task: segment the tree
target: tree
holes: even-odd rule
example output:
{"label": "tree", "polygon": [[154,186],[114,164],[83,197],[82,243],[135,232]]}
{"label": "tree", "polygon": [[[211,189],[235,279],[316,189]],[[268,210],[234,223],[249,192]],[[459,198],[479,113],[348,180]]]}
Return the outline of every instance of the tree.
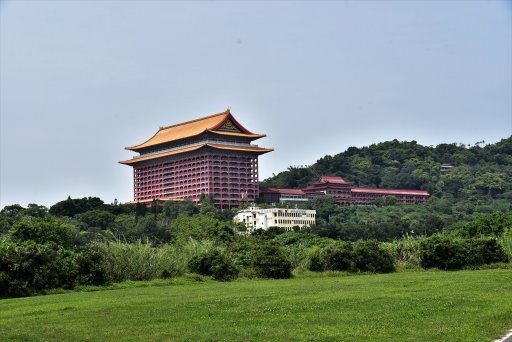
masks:
{"label": "tree", "polygon": [[312,208],[316,210],[316,217],[324,220],[328,223],[331,215],[335,215],[340,209],[340,208],[336,201],[335,197],[324,195],[326,196],[316,196],[311,200],[311,204]]}
{"label": "tree", "polygon": [[145,204],[138,202],[137,203],[135,209],[135,213],[136,221],[139,217],[144,216],[145,216],[147,211],[147,207]]}
{"label": "tree", "polygon": [[33,241],[39,244],[53,243],[59,246],[69,247],[73,245],[73,237],[77,230],[75,225],[54,217],[48,216],[44,218],[25,217],[14,225],[9,232],[10,235],[14,241]]}
{"label": "tree", "polygon": [[27,208],[24,213],[25,215],[35,217],[45,217],[48,212],[48,208],[47,208],[44,206],[31,203],[32,204],[28,204]]}
{"label": "tree", "polygon": [[79,221],[85,223],[87,227],[92,228],[96,227],[105,230],[114,222],[115,216],[111,213],[105,210],[92,210],[90,211],[76,215],[75,218]]}
{"label": "tree", "polygon": [[100,199],[96,197],[90,197],[79,199],[71,199],[69,195],[68,198],[64,201],[59,202],[50,207],[49,212],[54,215],[58,216],[62,216],[73,217],[77,214],[83,213],[90,210],[100,209],[104,208],[104,202]]}

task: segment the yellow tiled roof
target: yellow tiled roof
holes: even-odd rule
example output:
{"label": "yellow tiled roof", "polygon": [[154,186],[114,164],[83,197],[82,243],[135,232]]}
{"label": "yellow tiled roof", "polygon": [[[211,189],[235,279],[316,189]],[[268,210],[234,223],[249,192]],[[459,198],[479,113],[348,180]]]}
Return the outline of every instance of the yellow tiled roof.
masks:
{"label": "yellow tiled roof", "polygon": [[205,143],[200,145],[178,149],[170,151],[159,153],[152,154],[118,162],[126,165],[133,165],[145,161],[174,155],[193,151],[198,150],[204,147],[211,147],[216,149],[225,150],[239,151],[254,152],[258,154],[262,154],[273,151],[273,149],[257,147],[258,146],[240,146],[232,145],[210,144]]}
{"label": "yellow tiled roof", "polygon": [[[126,147],[126,149],[135,151],[143,148],[177,140],[198,135],[207,131],[211,131],[218,134],[236,136],[247,137],[255,139],[263,137],[266,135],[252,133],[239,124],[234,118],[229,109],[224,112],[204,117],[190,121],[170,126],[162,127],[149,139],[141,144],[129,147]],[[237,126],[241,129],[241,133],[236,132],[218,131],[217,129],[223,125],[228,119],[237,123]]]}

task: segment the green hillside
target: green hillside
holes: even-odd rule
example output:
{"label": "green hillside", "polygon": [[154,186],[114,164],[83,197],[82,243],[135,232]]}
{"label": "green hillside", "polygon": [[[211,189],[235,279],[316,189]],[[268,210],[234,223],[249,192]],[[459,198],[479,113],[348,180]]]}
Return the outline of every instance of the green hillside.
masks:
{"label": "green hillside", "polygon": [[[405,188],[428,190],[433,196],[450,196],[458,200],[483,199],[493,198],[512,199],[512,136],[493,144],[477,143],[472,146],[460,144],[441,144],[437,146],[423,146],[414,141],[408,142],[400,142],[396,140],[374,144],[363,148],[350,147],[346,151],[333,156],[327,155],[308,167],[290,167],[286,170],[263,181],[261,186],[291,188],[303,187],[322,175],[340,176],[360,187]],[[440,168],[443,163],[455,166],[452,172],[441,173]]]}

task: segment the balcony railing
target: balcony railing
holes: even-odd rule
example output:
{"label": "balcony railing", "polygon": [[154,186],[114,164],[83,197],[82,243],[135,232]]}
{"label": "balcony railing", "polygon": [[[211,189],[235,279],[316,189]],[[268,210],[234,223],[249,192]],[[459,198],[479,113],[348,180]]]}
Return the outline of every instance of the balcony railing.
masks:
{"label": "balcony railing", "polygon": [[153,155],[161,154],[182,149],[191,147],[200,146],[204,144],[230,145],[246,147],[258,147],[258,145],[247,143],[228,142],[209,140],[204,140],[204,141],[188,144],[177,147],[165,149],[153,152],[142,154],[138,156],[134,156],[133,159],[135,159]]}

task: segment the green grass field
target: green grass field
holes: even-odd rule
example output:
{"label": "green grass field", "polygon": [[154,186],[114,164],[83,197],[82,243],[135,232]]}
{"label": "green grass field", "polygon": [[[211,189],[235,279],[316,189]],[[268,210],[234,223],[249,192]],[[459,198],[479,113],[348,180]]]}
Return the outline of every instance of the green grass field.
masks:
{"label": "green grass field", "polygon": [[358,275],[348,276],[332,274],[299,276],[288,280],[242,280],[226,283],[211,281],[176,280],[126,284],[106,290],[91,292],[76,292],[27,298],[0,300],[0,340],[73,340],[116,340],[120,341],[141,340],[267,340],[315,340],[350,341],[373,340],[414,341],[489,341],[502,335],[512,327],[512,270],[481,270],[452,272],[408,272],[380,275]]}

